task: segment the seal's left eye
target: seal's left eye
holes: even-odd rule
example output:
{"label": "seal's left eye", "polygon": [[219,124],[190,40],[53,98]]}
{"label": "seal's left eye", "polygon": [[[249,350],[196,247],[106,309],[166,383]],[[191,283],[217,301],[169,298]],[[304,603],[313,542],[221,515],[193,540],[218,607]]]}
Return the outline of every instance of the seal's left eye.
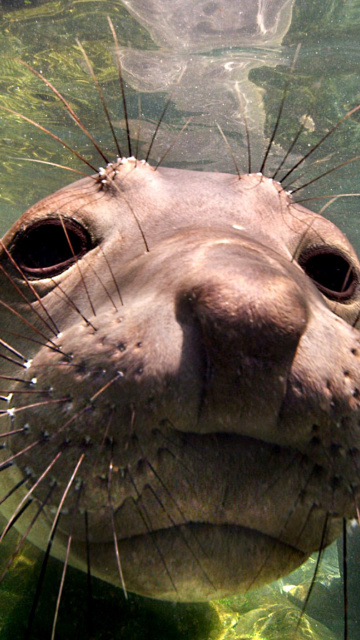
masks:
{"label": "seal's left eye", "polygon": [[353,267],[346,257],[335,251],[330,248],[314,247],[303,252],[299,259],[299,263],[307,275],[313,280],[315,284],[322,293],[331,300],[335,300],[340,302],[348,299],[354,294],[357,282],[357,277]]}
{"label": "seal's left eye", "polygon": [[12,257],[27,277],[38,279],[52,277],[64,271],[92,248],[92,242],[87,230],[74,220],[63,218],[49,218],[36,222],[18,234],[10,250]]}

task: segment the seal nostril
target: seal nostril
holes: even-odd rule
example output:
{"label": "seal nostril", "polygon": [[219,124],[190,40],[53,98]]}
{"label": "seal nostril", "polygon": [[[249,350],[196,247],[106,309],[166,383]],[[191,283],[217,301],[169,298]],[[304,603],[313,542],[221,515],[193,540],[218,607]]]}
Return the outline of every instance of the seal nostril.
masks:
{"label": "seal nostril", "polygon": [[64,271],[92,248],[93,244],[88,233],[85,228],[72,219],[49,218],[35,222],[17,235],[10,250],[11,255],[17,264],[27,277],[38,278],[52,277]]}
{"label": "seal nostril", "polygon": [[323,294],[330,299],[340,301],[344,301],[348,299],[354,294],[357,282],[357,278],[354,270],[348,259],[337,251],[328,247],[313,247],[303,252],[299,258],[299,264]]}

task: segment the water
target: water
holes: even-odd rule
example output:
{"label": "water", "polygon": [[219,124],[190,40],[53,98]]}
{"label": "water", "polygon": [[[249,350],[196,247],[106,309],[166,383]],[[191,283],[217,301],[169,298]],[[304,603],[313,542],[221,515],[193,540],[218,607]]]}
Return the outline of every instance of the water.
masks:
{"label": "water", "polygon": [[[111,17],[117,32],[125,74],[131,127],[143,155],[170,91],[171,104],[153,149],[152,162],[159,159],[190,115],[192,122],[166,158],[166,164],[182,167],[235,172],[232,159],[215,123],[221,125],[244,172],[247,168],[246,140],[239,96],[247,115],[250,131],[253,169],[257,171],[276,118],[288,72],[298,43],[302,43],[268,168],[276,168],[311,106],[311,115],[291,159],[299,158],[342,116],[360,101],[359,70],[360,1],[260,0],[242,11],[243,28],[234,27],[241,2],[145,0],[112,1],[108,0],[3,0],[1,5],[0,50],[0,104],[32,118],[61,137],[98,167],[100,159],[53,94],[18,59],[26,61],[44,74],[62,92],[111,159],[116,155],[104,114],[75,38],[83,43],[102,86],[114,122],[120,132],[123,127],[123,114],[107,16]],[[96,622],[89,620],[84,596],[86,578],[73,571],[63,610],[70,612],[59,620],[59,638],[86,637],[86,624],[95,624],[97,638],[140,638],[147,637],[192,640],[211,638],[290,638],[301,600],[313,565],[261,593],[220,603],[185,608],[131,599],[130,611],[114,588],[95,583]],[[3,110],[0,114],[1,139],[0,224],[3,231],[33,202],[76,178],[70,171],[31,162],[27,159],[44,160],[83,170],[83,165],[47,135]],[[308,613],[314,616],[297,637],[342,638],[341,575],[336,547],[332,548]],[[34,580],[40,561],[37,553],[29,547],[11,573],[1,596],[0,633],[5,640],[19,638],[18,619],[29,614]],[[298,185],[359,154],[360,116],[357,112],[314,155]],[[359,164],[354,161],[299,193],[298,198],[360,192]],[[359,199],[348,197],[336,200],[325,212],[346,232],[359,252],[360,233],[357,221]],[[61,570],[55,562],[48,578],[49,586],[38,616],[37,640],[47,639],[56,597],[56,586]],[[328,200],[309,200],[310,207],[319,210]],[[356,619],[358,603],[351,601],[350,617]],[[125,135],[120,133],[121,143],[127,153]]]}

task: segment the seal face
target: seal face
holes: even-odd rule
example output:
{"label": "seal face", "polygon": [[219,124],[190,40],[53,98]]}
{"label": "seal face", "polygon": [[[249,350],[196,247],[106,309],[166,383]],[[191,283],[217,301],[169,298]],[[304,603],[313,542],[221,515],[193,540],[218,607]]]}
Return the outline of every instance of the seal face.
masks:
{"label": "seal face", "polygon": [[149,167],[130,158],[61,190],[32,207],[8,232],[1,242],[1,375],[6,403],[2,416],[6,445],[2,453],[2,487],[9,495],[0,509],[34,543],[43,548],[52,536],[52,552],[62,559],[69,534],[72,540],[71,563],[85,569],[87,540],[95,575],[149,597],[187,601],[217,598],[249,589],[288,573],[322,545],[329,543],[338,535],[343,517],[353,517],[359,489],[360,344],[357,326],[360,313],[360,264],[349,242],[331,222],[293,202],[278,183],[259,174],[238,176]]}

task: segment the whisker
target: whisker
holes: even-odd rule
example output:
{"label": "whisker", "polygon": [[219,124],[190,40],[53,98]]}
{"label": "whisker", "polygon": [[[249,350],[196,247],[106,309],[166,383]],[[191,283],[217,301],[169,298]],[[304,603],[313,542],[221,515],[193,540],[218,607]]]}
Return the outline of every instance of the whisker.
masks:
{"label": "whisker", "polygon": [[162,112],[160,116],[154,132],[152,136],[148,151],[145,160],[147,163],[154,143],[159,129],[163,121],[167,111],[171,103],[174,91],[179,84],[185,72],[186,66],[181,72],[179,77],[176,83],[174,88],[165,104]]}
{"label": "whisker", "polygon": [[42,164],[69,171],[83,176],[88,177],[89,174],[86,173],[77,169],[56,163],[33,158],[13,157],[11,156],[10,158],[15,160],[19,160],[27,162],[31,162],[35,163]]}
{"label": "whisker", "polygon": [[343,518],[343,533],[342,537],[343,547],[343,562],[342,566],[343,574],[343,595],[344,617],[344,631],[343,640],[348,640],[348,574],[347,565],[348,561],[347,554],[347,539],[346,520],[347,519]]}
{"label": "whisker", "polygon": [[246,137],[247,141],[247,145],[248,167],[248,172],[250,175],[252,171],[251,150],[250,137],[250,133],[245,109],[240,91],[239,89],[238,82],[235,83],[235,88],[238,99],[241,112],[244,124]]}
{"label": "whisker", "polygon": [[28,360],[26,357],[17,350],[2,339],[0,337],[0,345],[1,345],[12,353],[20,358],[23,362],[27,362]]}
{"label": "whisker", "polygon": [[8,380],[14,382],[22,382],[25,384],[31,385],[34,383],[31,381],[23,380],[22,378],[18,378],[13,376],[0,374],[0,379],[4,380]]}
{"label": "whisker", "polygon": [[25,477],[17,483],[2,497],[0,501],[0,505],[1,505],[19,488],[27,481],[27,478]]}
{"label": "whisker", "polygon": [[142,116],[141,109],[141,97],[142,96],[138,95],[138,117],[139,123],[138,123],[136,139],[135,158],[137,159],[138,157],[139,149],[140,133]]}
{"label": "whisker", "polygon": [[[86,325],[90,326],[96,332],[96,328],[86,316],[82,312],[80,309],[68,294],[64,290],[62,286],[58,283],[55,283],[57,288],[53,290],[54,295],[57,295],[60,299],[65,301],[78,315],[82,318]],[[58,291],[60,291],[63,297],[59,295]]]}
{"label": "whisker", "polygon": [[284,89],[276,121],[269,142],[265,151],[264,158],[259,171],[261,173],[263,173],[267,159],[278,129],[282,115],[283,110],[289,86],[296,63],[301,46],[299,43],[296,48],[293,60]]}
{"label": "whisker", "polygon": [[140,233],[145,246],[146,251],[149,252],[149,246],[147,242],[146,237],[142,228],[139,220],[133,208],[130,204],[129,200],[126,198],[124,193],[122,193],[122,198],[123,200],[127,205],[134,219]]}
{"label": "whisker", "polygon": [[49,342],[57,352],[62,353],[55,343],[50,339],[41,331],[34,325],[30,322],[19,312],[14,309],[8,304],[4,301],[0,299],[0,305],[6,309],[18,318],[35,333],[41,336],[45,341],[45,343]]}
{"label": "whisker", "polygon": [[[119,46],[116,32],[110,17],[108,16],[107,18],[114,42],[115,46],[115,54],[118,71],[120,87],[121,89],[122,100],[124,112],[124,116],[127,136],[128,148],[129,157],[131,157],[132,153],[131,138],[129,126],[129,119],[128,115],[126,98],[124,82],[123,78],[121,62],[119,52]],[[119,153],[120,157],[121,155],[120,151]]]}
{"label": "whisker", "polygon": [[90,399],[90,403],[91,403],[100,395],[112,385],[115,381],[124,376],[123,372],[119,371],[118,371],[116,375],[109,381],[102,386]]}
{"label": "whisker", "polygon": [[333,126],[306,154],[302,156],[288,172],[281,178],[280,183],[282,184],[306,159],[316,151],[319,147],[344,121],[350,117],[360,109],[360,104],[355,107],[349,111],[339,120]]}
{"label": "whisker", "polygon": [[8,393],[9,395],[0,396],[0,400],[4,401],[9,402],[11,397],[15,395],[22,395],[27,394],[25,395],[34,394],[45,394],[50,395],[51,391],[48,389],[35,389],[19,390],[15,389],[15,390],[8,391],[0,390],[0,394],[4,394]]}
{"label": "whisker", "polygon": [[118,311],[117,307],[110,293],[101,278],[97,270],[90,264],[88,266],[92,272],[95,277],[98,281],[106,295],[109,300],[114,308],[115,311]]}
{"label": "whisker", "polygon": [[93,67],[88,57],[84,48],[79,39],[76,39],[76,42],[83,56],[91,76],[96,88],[108,123],[114,140],[118,156],[121,157],[122,155],[120,147],[110,116],[105,99],[96,75],[94,71]]}
{"label": "whisker", "polygon": [[59,519],[63,505],[71,487],[80,467],[85,456],[85,453],[82,453],[79,458],[77,462],[73,472],[67,485],[64,491],[56,513],[52,527],[50,532],[49,539],[53,539],[55,532],[57,524],[57,520]]}
{"label": "whisker", "polygon": [[112,477],[113,463],[111,459],[109,466],[108,477],[108,502],[111,522],[113,534],[113,538],[116,562],[121,583],[125,599],[129,598],[128,597],[124,577],[122,569],[117,537],[115,520],[114,513],[114,509],[111,494],[111,485]]}
{"label": "whisker", "polygon": [[[169,519],[169,520],[174,527],[177,527],[177,531],[185,545],[189,551],[206,580],[213,589],[216,590],[216,587],[206,572],[197,556],[196,555],[193,548],[192,548],[183,532],[179,527],[179,523],[177,523],[167,511],[164,505],[161,500],[157,495],[155,491],[151,485],[148,485],[148,489],[149,489],[162,510]],[[184,518],[180,524],[187,524],[187,522]],[[198,543],[197,537],[193,536],[196,542]],[[205,550],[199,545],[202,552]],[[176,504],[175,500],[172,497],[172,501]]]}
{"label": "whisker", "polygon": [[92,607],[93,603],[92,583],[91,578],[91,562],[90,553],[89,532],[88,513],[86,509],[85,514],[85,534],[86,552],[87,574],[87,600],[88,630],[88,635],[90,639],[92,637],[93,623]]}
{"label": "whisker", "polygon": [[0,268],[2,272],[18,294],[25,302],[30,309],[49,330],[55,337],[60,332],[54,320],[46,308],[40,296],[30,281],[19,266],[1,240],[0,241],[0,245],[13,266],[18,272],[31,292],[35,297],[50,322],[50,326],[38,311],[28,299],[18,286],[11,276],[0,264]]}
{"label": "whisker", "polygon": [[39,485],[42,481],[48,474],[59,458],[63,452],[59,451],[45,470],[39,477],[34,484],[28,491],[18,505],[15,510],[12,516],[9,520],[2,533],[0,537],[0,544],[1,544],[6,534],[11,527],[15,520],[24,503],[28,500]]}
{"label": "whisker", "polygon": [[11,527],[15,525],[15,524],[20,518],[33,501],[31,500],[33,499],[29,499],[22,507],[16,515],[12,521],[10,526],[8,526],[5,532],[5,529],[1,535],[0,542],[1,542],[5,534]]}
{"label": "whisker", "polygon": [[230,144],[222,129],[220,125],[217,122],[215,123],[220,133],[223,138],[232,158],[235,169],[238,176],[239,180],[241,179],[241,173],[238,166],[237,162]]}
{"label": "whisker", "polygon": [[87,160],[73,148],[63,140],[59,137],[35,121],[27,117],[22,114],[4,106],[0,105],[0,109],[4,110],[14,115],[31,124],[45,133],[54,139],[63,146],[67,149],[75,156],[90,168],[93,172],[97,173],[97,168]]}
{"label": "whisker", "polygon": [[276,177],[281,170],[296,144],[303,132],[305,128],[313,105],[317,96],[317,90],[313,96],[309,104],[309,106],[304,119],[303,119],[302,123],[289,148],[285,154],[284,157],[276,170],[272,176],[273,179],[276,179]]}
{"label": "whisker", "polygon": [[114,284],[120,301],[121,306],[123,306],[123,301],[118,284],[110,264],[106,255],[103,248],[101,246],[100,250],[103,256]]}
{"label": "whisker", "polygon": [[[11,431],[5,432],[0,433],[0,439],[5,437],[12,436],[17,434],[26,432],[27,430],[26,426],[21,428],[17,429]],[[2,504],[3,500],[0,500],[0,505]]]}
{"label": "whisker", "polygon": [[25,362],[20,362],[11,357],[4,354],[0,354],[0,358],[9,362],[26,370],[27,370],[29,365],[28,362],[24,363]]}
{"label": "whisker", "polygon": [[[134,500],[134,503],[138,510],[138,512],[149,534],[152,534],[153,532],[151,521],[146,508],[143,502],[134,480],[130,472],[129,468],[127,468],[128,475],[131,483],[136,493],[137,497],[137,501]],[[162,552],[154,537],[150,535],[153,544],[160,558],[162,564],[173,588],[176,594],[178,590],[169,570]],[[140,509],[140,502],[142,503],[142,507]]]}
{"label": "whisker", "polygon": [[10,415],[12,418],[16,414],[20,413],[25,410],[34,408],[42,406],[47,406],[51,404],[57,404],[67,402],[69,401],[69,397],[65,397],[58,399],[52,399],[41,401],[35,403],[24,405],[19,407],[11,408],[7,410],[0,410],[0,417],[6,415]]}
{"label": "whisker", "polygon": [[[36,521],[39,516],[42,512],[54,490],[55,486],[50,488],[50,489],[47,495],[44,500],[39,506],[34,516],[25,531],[21,537],[4,570],[0,577],[0,586],[14,562],[25,541],[26,541],[29,533]],[[31,504],[32,500],[28,502]]]}
{"label": "whisker", "polygon": [[42,442],[44,442],[44,438],[40,438],[29,445],[20,451],[15,454],[14,454],[6,460],[0,463],[0,471],[4,470],[9,467],[12,466],[13,461],[25,453],[26,453]]}
{"label": "whisker", "polygon": [[67,100],[64,97],[52,84],[49,80],[23,60],[19,60],[20,63],[27,68],[43,82],[45,83],[64,105],[67,111],[73,119],[93,145],[99,154],[103,159],[107,164],[109,161],[108,159],[101,149],[92,136],[80,120],[80,119],[74,111]]}
{"label": "whisker", "polygon": [[317,559],[315,567],[310,586],[308,590],[304,601],[301,610],[297,623],[295,630],[296,633],[299,628],[307,606],[309,602],[316,580],[318,573],[319,568],[325,546],[325,540],[327,531],[328,519],[329,515],[330,514],[326,513],[322,533],[319,551],[318,552]]}
{"label": "whisker", "polygon": [[170,152],[177,142],[190,123],[193,119],[193,116],[190,116],[183,126],[180,131],[170,145],[163,155],[161,157],[157,163],[154,168],[154,170],[157,170],[158,168],[162,163],[166,157]]}
{"label": "whisker", "polygon": [[358,161],[360,158],[360,156],[357,156],[353,158],[343,162],[315,177],[299,187],[296,188],[291,191],[292,195],[293,194],[301,190],[310,185],[329,174],[338,169],[348,165],[355,161]]}
{"label": "whisker", "polygon": [[80,267],[79,261],[77,256],[74,250],[67,230],[62,216],[61,214],[58,214],[59,219],[62,227],[69,247],[74,259],[75,258],[77,267],[80,277],[82,283],[93,315],[96,316],[96,314],[89,292],[88,288],[86,284],[84,276]]}
{"label": "whisker", "polygon": [[353,193],[348,193],[332,195],[332,194],[317,196],[309,197],[297,200],[293,200],[293,204],[302,204],[305,202],[315,201],[325,199],[331,200],[319,211],[319,215],[334,202],[338,199],[345,197],[359,197],[360,193]]}
{"label": "whisker", "polygon": [[73,518],[72,520],[70,533],[68,539],[62,574],[58,594],[55,611],[53,623],[51,636],[51,640],[55,640],[55,636],[58,616],[65,579],[68,566],[69,557],[70,553],[73,534],[74,524],[76,514],[78,510],[81,493],[83,487],[82,483],[79,489],[73,513]]}

